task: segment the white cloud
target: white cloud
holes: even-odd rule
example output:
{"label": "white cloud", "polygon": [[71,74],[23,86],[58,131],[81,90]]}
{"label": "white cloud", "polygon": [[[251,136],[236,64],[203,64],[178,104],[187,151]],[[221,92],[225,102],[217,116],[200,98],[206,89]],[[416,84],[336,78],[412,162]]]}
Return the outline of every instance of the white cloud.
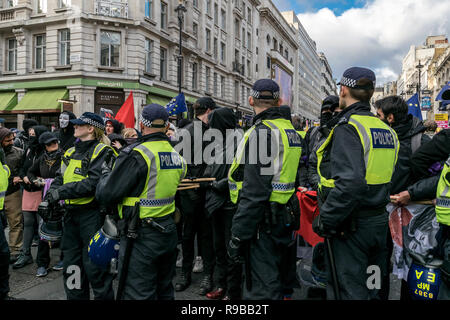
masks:
{"label": "white cloud", "polygon": [[375,0],[367,3],[363,8],[351,8],[338,17],[329,8],[324,8],[316,12],[311,13],[299,14],[298,17],[312,39],[316,41],[319,51],[324,51],[334,72],[334,77],[339,79],[345,69],[351,66],[367,66],[376,72],[378,85],[395,79],[401,71],[401,61],[408,51],[411,45],[419,45],[423,44],[427,36],[444,34],[450,36],[450,1],[434,0]]}

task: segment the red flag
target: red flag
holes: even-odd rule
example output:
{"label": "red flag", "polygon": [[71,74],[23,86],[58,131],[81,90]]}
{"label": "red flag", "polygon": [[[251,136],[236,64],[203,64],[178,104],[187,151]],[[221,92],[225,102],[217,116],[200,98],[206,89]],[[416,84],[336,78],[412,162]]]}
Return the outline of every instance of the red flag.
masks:
{"label": "red flag", "polygon": [[322,242],[325,240],[315,233],[312,228],[312,223],[315,217],[319,214],[317,196],[317,191],[299,191],[296,193],[298,200],[299,198],[301,212],[300,221],[300,229],[296,233],[302,236],[305,241],[309,244],[314,247],[318,242]]}
{"label": "red flag", "polygon": [[124,123],[125,127],[128,128],[134,128],[135,124],[134,105],[133,97],[133,93],[131,91],[129,96],[120,109],[117,114],[115,118],[117,120],[123,123]]}

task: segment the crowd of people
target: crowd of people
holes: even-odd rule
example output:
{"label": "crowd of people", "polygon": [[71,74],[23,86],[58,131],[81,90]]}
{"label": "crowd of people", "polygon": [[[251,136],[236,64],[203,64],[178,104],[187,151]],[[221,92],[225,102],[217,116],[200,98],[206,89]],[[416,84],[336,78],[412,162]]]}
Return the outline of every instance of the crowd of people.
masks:
{"label": "crowd of people", "polygon": [[[415,201],[435,199],[436,213],[441,229],[436,255],[443,260],[440,298],[448,300],[449,248],[449,180],[450,129],[445,129],[435,135],[418,119],[409,114],[407,103],[399,96],[386,97],[375,103],[377,115],[371,114],[369,102],[374,92],[375,76],[371,69],[351,68],[343,74],[339,96],[328,96],[321,105],[320,125],[306,131],[300,117],[291,117],[290,107],[281,105],[279,86],[272,80],[262,79],[255,82],[249,101],[255,112],[252,126],[243,133],[233,110],[219,107],[211,97],[200,97],[194,105],[194,120],[181,119],[176,125],[169,122],[169,115],[163,106],[152,104],[144,107],[139,119],[139,130],[125,127],[118,121],[87,112],[78,118],[71,112],[61,112],[58,131],[53,132],[31,119],[23,120],[23,132],[0,127],[1,161],[10,172],[5,193],[2,225],[9,228],[7,245],[2,245],[0,268],[0,295],[8,297],[8,268],[19,269],[36,261],[38,277],[45,277],[50,267],[50,249],[59,244],[61,251],[60,260],[51,269],[63,271],[64,287],[68,299],[90,299],[89,288],[93,289],[94,299],[174,299],[175,293],[186,290],[192,283],[192,272],[202,272],[198,294],[214,300],[267,299],[291,299],[293,290],[298,284],[297,268],[301,208],[299,192],[314,192],[319,206],[311,228],[322,238],[320,259],[315,259],[311,274],[317,280],[321,276],[327,299],[389,299],[389,279],[393,242],[388,225],[387,204],[405,206]],[[120,238],[118,257],[119,291],[115,294],[112,285],[115,274],[90,260],[88,254],[93,237],[103,225],[106,216],[112,217]],[[37,214],[44,202],[50,206],[65,205],[61,239],[58,243],[45,236],[46,219]],[[382,274],[382,288],[367,288],[367,268],[370,264],[379,266]],[[67,281],[73,264],[81,268],[81,286],[73,287]],[[205,139],[210,129],[234,140],[222,139]],[[260,151],[261,144],[268,148],[272,160],[268,165]],[[402,281],[402,299],[410,299],[407,282]],[[196,186],[179,190],[185,180],[193,182]],[[201,157],[208,151],[212,151],[213,163]],[[31,247],[38,245],[36,258],[32,258]],[[180,268],[180,275],[174,284],[176,266]]]}

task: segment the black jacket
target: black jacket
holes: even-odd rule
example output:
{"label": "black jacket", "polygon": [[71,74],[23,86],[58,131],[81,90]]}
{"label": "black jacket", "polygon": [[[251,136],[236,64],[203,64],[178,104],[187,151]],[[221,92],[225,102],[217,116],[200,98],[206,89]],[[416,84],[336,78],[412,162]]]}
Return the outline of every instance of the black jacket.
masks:
{"label": "black jacket", "polygon": [[400,144],[398,160],[391,180],[392,184],[391,190],[391,194],[397,194],[406,190],[408,186],[412,183],[410,176],[410,169],[412,150],[412,141],[413,137],[421,134],[420,141],[420,145],[423,145],[431,140],[428,136],[424,134],[426,129],[418,118],[408,115],[407,119],[401,123],[395,124],[391,127],[396,131]]}
{"label": "black jacket", "polygon": [[24,130],[19,133],[16,138],[13,145],[25,151],[28,147],[30,138],[29,140],[28,130],[34,126],[40,125],[39,124],[36,120],[32,119],[27,119],[23,120],[23,128]]}
{"label": "black jacket", "polygon": [[27,175],[31,181],[33,181],[40,177],[45,179],[54,178],[56,177],[57,173],[61,166],[61,159],[63,155],[62,150],[58,150],[51,153],[49,153],[46,151],[38,158],[28,170]]}
{"label": "black jacket", "polygon": [[[70,121],[67,128],[60,128],[57,134],[59,141],[60,148],[64,151],[66,151],[70,148],[73,147],[77,138],[74,137],[74,127],[73,125]],[[65,111],[63,112],[69,115],[69,120],[76,119],[76,116],[71,112]]]}
{"label": "black jacket", "polygon": [[13,181],[14,177],[18,177],[20,174],[20,170],[22,167],[23,157],[24,151],[17,147],[13,146],[9,151],[5,152],[5,161],[9,168],[11,172],[11,174],[8,180],[9,180],[8,188],[6,192],[6,196],[11,194],[20,190],[20,184],[18,183],[14,186]]}
{"label": "black jacket", "polygon": [[[63,184],[63,177],[60,170],[59,170],[55,179],[52,184],[50,189],[57,188],[60,199],[75,199],[93,196],[95,195],[96,188],[101,176],[101,167],[105,160],[109,152],[113,151],[108,148],[104,148],[97,157],[93,161],[89,163],[88,172],[88,177],[81,181]],[[99,143],[97,140],[91,140],[89,141],[80,141],[75,144],[75,150],[71,157],[76,160],[82,160],[92,155],[95,148]],[[83,206],[95,207],[97,204],[95,200],[91,203]],[[67,208],[76,207],[81,207],[78,205],[72,205]]]}
{"label": "black jacket", "polygon": [[[169,141],[168,137],[163,133],[156,133],[147,135],[138,139],[137,143],[128,146],[123,149],[117,158],[113,169],[110,174],[103,176],[98,183],[96,193],[96,198],[101,205],[110,208],[115,208],[120,203],[124,197],[140,197],[145,187],[146,178],[148,174],[148,166],[141,154],[132,149],[144,142],[153,141]],[[123,216],[128,218],[131,213],[130,207],[124,207]]]}
{"label": "black jacket", "polygon": [[[271,130],[264,125],[260,120],[270,120],[284,118],[278,107],[272,107],[262,112],[254,117],[253,121],[255,128],[249,138],[249,143],[246,144],[245,155],[244,161],[233,174],[234,181],[244,181],[239,196],[239,201],[237,210],[233,218],[232,227],[232,234],[242,240],[249,240],[256,234],[258,227],[264,224],[265,214],[270,208],[270,203],[269,201],[272,190],[272,184],[273,175],[266,174],[262,174],[261,169],[271,167],[270,161],[266,165],[260,157],[263,156],[271,155]],[[267,145],[267,155],[260,155],[257,151],[255,164],[250,164],[249,146],[254,138],[256,145],[260,145],[260,139],[265,139],[264,143]],[[284,230],[279,234],[272,229],[272,237],[285,238]]]}
{"label": "black jacket", "polygon": [[368,186],[365,178],[366,172],[363,148],[358,134],[355,128],[347,122],[351,115],[356,114],[370,116],[374,116],[370,111],[370,105],[366,103],[358,102],[350,106],[340,113],[337,119],[339,123],[335,128],[332,140],[325,150],[324,157],[331,165],[327,168],[321,168],[321,172],[325,178],[331,178],[335,180],[335,188],[326,189],[324,193],[320,195],[321,200],[320,213],[322,222],[326,228],[335,230],[340,228],[350,215],[357,212],[361,212],[378,210],[381,212],[385,210],[385,206],[390,202],[390,183],[373,186]]}
{"label": "black jacket", "polygon": [[411,158],[411,172],[413,180],[416,181],[431,176],[428,170],[430,166],[437,162],[441,162],[446,160],[449,156],[450,152],[450,129],[444,129],[433,137],[431,141],[421,146],[414,154]]}
{"label": "black jacket", "polygon": [[226,204],[231,206],[229,192],[227,175],[232,163],[227,164],[227,156],[230,160],[234,156],[237,146],[240,141],[241,135],[238,136],[233,145],[227,145],[226,136],[226,131],[231,129],[236,130],[236,118],[233,111],[227,108],[222,108],[214,110],[210,115],[209,120],[210,128],[219,130],[224,138],[221,144],[217,141],[211,142],[214,144],[216,153],[214,155],[215,163],[208,166],[205,171],[205,176],[216,178],[218,189],[208,188],[206,191],[206,196],[205,207],[208,213],[212,214],[217,210]]}

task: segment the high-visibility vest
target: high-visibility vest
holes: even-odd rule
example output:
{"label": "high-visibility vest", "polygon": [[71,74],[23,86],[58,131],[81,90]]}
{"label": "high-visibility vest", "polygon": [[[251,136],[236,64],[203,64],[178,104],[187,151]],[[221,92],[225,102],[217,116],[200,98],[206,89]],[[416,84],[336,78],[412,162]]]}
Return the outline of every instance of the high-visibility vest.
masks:
{"label": "high-visibility vest", "polygon": [[437,221],[442,224],[450,226],[450,156],[446,162],[442,171],[441,174],[437,189],[436,198],[436,206],[435,208]]}
{"label": "high-visibility vest", "polygon": [[[4,210],[4,204],[6,192],[8,188],[8,180],[10,176],[11,173],[9,167],[6,165],[0,165],[0,210]],[[0,230],[1,233],[4,230]]]}
{"label": "high-visibility vest", "polygon": [[320,166],[323,160],[324,151],[331,142],[333,138],[335,128],[342,123],[347,123],[353,126],[357,132],[364,150],[364,157],[366,172],[365,178],[368,185],[377,185],[389,183],[391,179],[398,157],[399,147],[399,143],[397,135],[394,130],[389,127],[382,121],[374,116],[358,115],[351,115],[349,120],[338,123],[331,131],[327,139],[316,152],[318,160],[317,170],[320,177],[319,187],[321,191],[323,187],[332,188],[336,187],[334,179],[327,179],[322,175]]}
{"label": "high-visibility vest", "polygon": [[307,132],[305,131],[304,131],[297,131],[298,135],[299,133],[300,135],[304,140]]}
{"label": "high-visibility vest", "polygon": [[[75,151],[75,147],[71,147],[64,153],[64,158],[69,159],[69,163],[67,166],[62,159],[61,168],[61,173],[63,176],[63,184],[74,182],[78,182],[88,178],[88,175],[83,175],[82,168],[82,163],[83,159],[78,160],[71,158],[72,155]],[[65,199],[65,203],[69,205],[82,205],[91,203],[94,199],[96,195],[91,195],[93,196],[74,199]],[[95,147],[90,159],[90,162],[94,161],[102,151],[104,148],[109,148],[115,152],[113,148],[102,143],[98,143]]]}
{"label": "high-visibility vest", "polygon": [[[273,120],[262,120],[262,123],[271,130],[273,136],[278,137],[278,150],[271,149],[272,154],[277,155],[270,160],[273,161],[272,165],[274,169],[272,183],[272,190],[270,198],[270,202],[277,202],[285,205],[295,190],[295,181],[300,158],[302,152],[300,135],[296,132],[289,120],[283,119],[275,119]],[[238,147],[232,164],[228,174],[228,178],[231,201],[235,204],[238,202],[239,193],[242,188],[243,181],[237,181],[233,178],[233,174],[241,164],[249,138],[254,134],[255,124],[245,134]],[[259,150],[259,146],[255,144],[255,150]],[[250,152],[252,152],[252,142],[250,144]],[[250,154],[249,159],[253,156],[258,157],[254,154]],[[257,139],[250,139],[256,142]]]}
{"label": "high-visibility vest", "polygon": [[144,189],[139,197],[125,197],[119,205],[118,208],[120,218],[123,218],[123,206],[134,207],[137,201],[140,205],[140,218],[156,218],[165,216],[175,211],[175,195],[180,181],[185,177],[187,170],[187,166],[186,162],[173,148],[168,141],[147,141],[133,148],[133,150],[139,152],[147,164],[148,171]]}

